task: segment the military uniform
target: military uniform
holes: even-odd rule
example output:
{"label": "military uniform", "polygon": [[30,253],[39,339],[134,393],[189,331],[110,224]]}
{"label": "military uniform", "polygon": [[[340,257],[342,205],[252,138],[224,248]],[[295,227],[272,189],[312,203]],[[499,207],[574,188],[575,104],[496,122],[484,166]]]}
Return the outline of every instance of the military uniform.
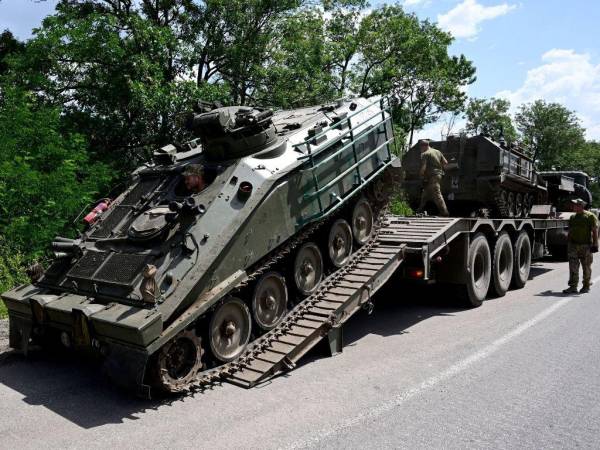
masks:
{"label": "military uniform", "polygon": [[592,230],[598,227],[596,216],[588,211],[572,215],[569,221],[569,238],[568,247],[569,269],[569,285],[571,289],[576,289],[579,281],[579,267],[581,263],[583,274],[583,288],[589,289],[591,281],[591,276],[593,257],[591,248],[592,242]]}
{"label": "military uniform", "polygon": [[443,167],[444,155],[438,150],[433,148],[429,148],[421,154],[422,165],[425,165],[424,186],[418,211],[422,212],[428,202],[433,202],[436,206],[440,215],[446,217],[449,215],[445,202],[442,195],[440,186],[442,178],[444,174]]}

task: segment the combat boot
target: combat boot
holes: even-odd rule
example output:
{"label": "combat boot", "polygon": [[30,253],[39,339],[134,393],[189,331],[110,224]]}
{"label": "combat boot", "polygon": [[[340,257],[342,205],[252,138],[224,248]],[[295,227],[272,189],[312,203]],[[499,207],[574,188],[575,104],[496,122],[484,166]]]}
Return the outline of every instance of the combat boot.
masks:
{"label": "combat boot", "polygon": [[584,285],[579,291],[579,293],[583,294],[585,293],[589,293],[590,291],[590,286]]}
{"label": "combat boot", "polygon": [[562,291],[563,293],[567,294],[571,294],[578,293],[578,291],[576,287],[570,286],[570,287]]}

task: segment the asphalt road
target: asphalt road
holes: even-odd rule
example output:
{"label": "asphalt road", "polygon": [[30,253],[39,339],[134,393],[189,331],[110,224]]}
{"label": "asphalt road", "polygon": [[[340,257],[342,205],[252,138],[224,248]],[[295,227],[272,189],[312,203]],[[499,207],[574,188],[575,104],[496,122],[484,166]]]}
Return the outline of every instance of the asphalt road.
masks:
{"label": "asphalt road", "polygon": [[295,371],[250,391],[225,384],[205,393],[173,401],[140,401],[108,385],[95,365],[35,355],[28,359],[11,355],[0,364],[0,448],[58,447],[147,448],[165,447],[228,448],[505,448],[599,448],[600,436],[600,257],[594,267],[597,283],[589,295],[565,296],[559,292],[566,286],[566,263],[546,262],[535,264],[528,286],[499,299],[487,300],[480,309],[464,310],[447,302],[444,293],[430,289],[413,291],[391,286],[378,296],[377,306],[371,317],[361,312],[349,322],[345,330],[346,346],[342,354],[329,359],[314,351]]}

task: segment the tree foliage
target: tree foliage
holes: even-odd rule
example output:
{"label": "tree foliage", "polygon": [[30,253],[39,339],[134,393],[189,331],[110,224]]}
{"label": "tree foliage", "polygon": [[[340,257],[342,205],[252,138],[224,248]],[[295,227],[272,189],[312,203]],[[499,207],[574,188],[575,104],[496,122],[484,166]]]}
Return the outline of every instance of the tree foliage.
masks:
{"label": "tree foliage", "polygon": [[572,154],[585,146],[585,131],[581,126],[579,120],[574,112],[557,103],[548,103],[542,100],[538,100],[530,104],[522,105],[517,113],[515,118],[516,124],[525,145],[532,150],[538,161],[540,169],[567,168]]}
{"label": "tree foliage", "polygon": [[41,258],[51,239],[58,234],[68,232],[67,217],[73,219],[81,209],[105,191],[111,175],[105,164],[91,161],[87,151],[85,139],[82,135],[71,133],[62,134],[60,130],[60,115],[57,109],[38,105],[29,93],[5,87],[0,105],[0,234],[7,245],[23,254],[25,259]]}
{"label": "tree foliage", "polygon": [[466,130],[468,133],[475,134],[485,133],[491,136],[494,140],[498,141],[503,137],[509,143],[514,142],[517,138],[517,134],[509,113],[510,107],[510,101],[503,99],[490,98],[492,99],[471,99],[468,104],[465,114],[467,119]]}

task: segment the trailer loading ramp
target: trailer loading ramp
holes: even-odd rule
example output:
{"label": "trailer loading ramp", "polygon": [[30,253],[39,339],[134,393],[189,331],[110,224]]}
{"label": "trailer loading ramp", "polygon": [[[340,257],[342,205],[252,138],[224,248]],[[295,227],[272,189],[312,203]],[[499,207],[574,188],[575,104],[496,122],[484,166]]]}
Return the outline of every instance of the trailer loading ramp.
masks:
{"label": "trailer loading ramp", "polygon": [[355,252],[348,263],[322,282],[318,290],[295,307],[279,326],[262,337],[237,360],[231,363],[221,378],[235,385],[249,388],[294,367],[298,360],[324,338],[328,339],[332,355],[342,350],[342,325],[361,308],[372,308],[371,298],[385,283],[402,263],[406,246],[419,246],[428,245],[437,240],[460,219],[424,217],[405,219],[390,215],[386,217],[376,236],[368,243]]}

